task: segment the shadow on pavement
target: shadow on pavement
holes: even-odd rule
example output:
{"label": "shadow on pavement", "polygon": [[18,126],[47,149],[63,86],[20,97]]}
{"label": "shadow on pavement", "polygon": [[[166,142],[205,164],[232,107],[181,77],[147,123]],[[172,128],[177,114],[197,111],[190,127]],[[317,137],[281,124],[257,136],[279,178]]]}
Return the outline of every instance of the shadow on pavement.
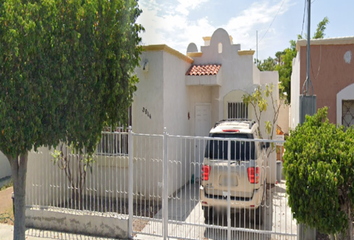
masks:
{"label": "shadow on pavement", "polygon": [[[231,239],[253,240],[262,240],[271,239],[271,234],[261,233],[258,231],[272,231],[272,215],[273,197],[269,194],[267,194],[266,202],[265,205],[261,206],[260,212],[261,212],[260,216],[256,216],[255,211],[247,211],[243,210],[231,213]],[[204,233],[204,237],[208,239],[213,239],[218,240],[227,239],[227,211],[222,211],[220,212],[214,212],[213,218],[204,223],[208,225],[207,226]]]}

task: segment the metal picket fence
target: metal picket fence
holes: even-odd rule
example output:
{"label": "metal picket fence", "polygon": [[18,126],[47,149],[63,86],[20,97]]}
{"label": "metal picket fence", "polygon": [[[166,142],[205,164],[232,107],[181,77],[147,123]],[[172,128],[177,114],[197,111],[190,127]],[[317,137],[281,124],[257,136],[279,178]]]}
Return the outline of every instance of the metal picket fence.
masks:
{"label": "metal picket fence", "polygon": [[[89,165],[84,165],[84,157],[65,146],[60,149],[62,153],[61,158],[53,157],[53,150],[40,149],[32,154],[36,159],[29,169],[29,173],[35,170],[36,174],[29,174],[27,188],[27,206],[68,209],[104,217],[113,216],[119,219],[128,219],[129,236],[141,239],[157,238],[169,239],[295,239],[297,226],[287,202],[285,179],[281,176],[282,168],[282,147],[283,141],[185,136],[169,135],[165,130],[163,134],[142,134],[130,132],[103,132],[97,151]],[[211,170],[224,178],[214,182],[206,181],[206,166],[205,157],[223,160]],[[264,192],[261,199],[251,203],[258,191]],[[253,182],[259,178],[263,181],[253,185],[248,182],[253,175]],[[212,201],[217,201],[222,207],[212,207]],[[250,192],[246,186],[255,188]],[[263,158],[263,162],[253,160]],[[80,181],[84,175],[85,181]]]}

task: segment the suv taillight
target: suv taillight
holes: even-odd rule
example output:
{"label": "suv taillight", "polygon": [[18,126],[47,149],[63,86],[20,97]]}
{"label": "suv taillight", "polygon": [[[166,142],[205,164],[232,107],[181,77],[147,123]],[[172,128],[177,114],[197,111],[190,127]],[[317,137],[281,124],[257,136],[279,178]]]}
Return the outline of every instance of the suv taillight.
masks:
{"label": "suv taillight", "polygon": [[203,181],[207,181],[209,180],[209,176],[211,167],[208,165],[202,165],[201,171],[202,173],[202,179]]}
{"label": "suv taillight", "polygon": [[255,184],[259,182],[260,175],[259,174],[259,167],[251,167],[247,169],[249,182]]}

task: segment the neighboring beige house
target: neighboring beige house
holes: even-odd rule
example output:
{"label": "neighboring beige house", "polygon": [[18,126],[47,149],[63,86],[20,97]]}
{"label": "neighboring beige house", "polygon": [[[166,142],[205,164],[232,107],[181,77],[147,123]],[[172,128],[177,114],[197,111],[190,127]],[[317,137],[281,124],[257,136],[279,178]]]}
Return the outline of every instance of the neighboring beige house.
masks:
{"label": "neighboring beige house", "polygon": [[[347,126],[354,125],[354,61],[353,57],[354,49],[354,37],[343,37],[341,38],[315,39],[310,42],[311,46],[310,51],[311,58],[310,63],[310,78],[313,85],[314,93],[317,97],[317,108],[328,107],[328,115],[329,121],[335,124],[343,125]],[[298,40],[296,47],[297,51],[297,56],[293,60],[293,69],[291,79],[291,107],[290,126],[293,130],[299,122],[299,97],[301,93],[303,84],[306,78],[307,50],[307,40]]]}

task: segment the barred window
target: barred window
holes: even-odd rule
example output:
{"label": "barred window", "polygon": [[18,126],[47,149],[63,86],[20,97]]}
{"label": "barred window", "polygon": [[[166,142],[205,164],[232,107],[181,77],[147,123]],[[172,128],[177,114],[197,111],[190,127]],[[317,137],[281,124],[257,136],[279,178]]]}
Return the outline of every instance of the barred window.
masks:
{"label": "barred window", "polygon": [[228,118],[248,118],[248,104],[246,104],[242,102],[229,102],[228,105]]}
{"label": "barred window", "polygon": [[[126,129],[123,125],[120,127],[116,127],[118,128],[113,129],[110,127],[105,127],[103,130],[102,135],[97,147],[96,154],[103,155],[124,155],[128,154],[128,136],[127,127]],[[127,126],[131,126],[132,124],[132,107],[128,107],[128,119]]]}
{"label": "barred window", "polygon": [[96,154],[103,155],[123,155],[128,154],[128,133],[126,132],[118,132],[120,131],[108,132],[102,132],[102,136],[98,145],[97,148]]}
{"label": "barred window", "polygon": [[343,100],[342,103],[342,125],[346,127],[344,128],[347,128],[353,125],[354,125],[354,100]]}

